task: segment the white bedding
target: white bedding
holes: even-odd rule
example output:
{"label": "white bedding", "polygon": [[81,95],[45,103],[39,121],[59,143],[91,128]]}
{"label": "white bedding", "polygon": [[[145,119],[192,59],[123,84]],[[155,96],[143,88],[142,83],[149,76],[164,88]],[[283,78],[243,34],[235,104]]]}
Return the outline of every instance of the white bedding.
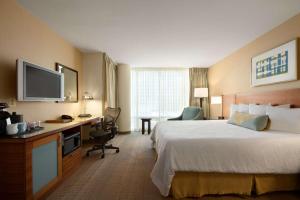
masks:
{"label": "white bedding", "polygon": [[153,143],[158,155],[157,160],[151,174],[152,181],[159,189],[162,195],[167,196],[170,188],[173,177],[176,171],[211,172],[236,173],[276,173],[281,174],[300,173],[300,134],[285,133],[273,131],[267,131],[259,132],[228,124],[223,120],[206,120],[202,121],[175,121],[159,122],[155,127],[151,136]]}

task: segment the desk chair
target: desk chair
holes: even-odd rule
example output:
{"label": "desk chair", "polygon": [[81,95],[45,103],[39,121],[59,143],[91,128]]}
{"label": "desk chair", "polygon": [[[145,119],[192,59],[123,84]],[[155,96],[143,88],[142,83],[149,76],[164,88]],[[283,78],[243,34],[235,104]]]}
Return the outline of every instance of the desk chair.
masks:
{"label": "desk chair", "polygon": [[117,154],[118,153],[120,152],[119,147],[116,147],[111,144],[107,144],[108,142],[114,138],[117,133],[116,121],[118,118],[120,114],[121,110],[121,108],[112,108],[108,107],[107,109],[106,107],[104,114],[104,118],[101,119],[101,122],[95,125],[95,130],[90,132],[90,137],[96,144],[92,147],[93,148],[88,150],[86,155],[89,156],[90,152],[102,149],[102,153],[101,158],[105,158],[105,149],[115,149]]}

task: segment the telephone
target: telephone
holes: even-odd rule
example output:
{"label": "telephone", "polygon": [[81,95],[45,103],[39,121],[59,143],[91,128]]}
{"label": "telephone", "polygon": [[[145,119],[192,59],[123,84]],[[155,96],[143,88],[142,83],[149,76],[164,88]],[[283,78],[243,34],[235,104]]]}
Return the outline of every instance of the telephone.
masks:
{"label": "telephone", "polygon": [[69,115],[63,115],[62,114],[61,119],[66,120],[74,120],[74,118]]}

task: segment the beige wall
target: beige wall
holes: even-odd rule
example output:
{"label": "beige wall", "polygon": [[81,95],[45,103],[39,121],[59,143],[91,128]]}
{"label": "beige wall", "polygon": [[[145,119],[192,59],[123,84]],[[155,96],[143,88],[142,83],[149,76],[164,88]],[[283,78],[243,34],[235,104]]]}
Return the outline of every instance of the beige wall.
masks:
{"label": "beige wall", "polygon": [[[300,87],[300,80],[296,81],[263,86],[251,88],[250,86],[251,78],[251,58],[267,50],[271,49],[300,36],[300,14],[299,14],[267,33],[258,38],[254,41],[245,46],[212,66],[209,70],[209,79],[210,95],[232,94],[237,93],[257,91],[275,90],[282,89],[292,88],[296,88]],[[217,116],[220,112],[215,105],[211,105],[211,116]]]}
{"label": "beige wall", "polygon": [[83,56],[83,88],[83,92],[89,92],[94,98],[94,100],[86,102],[87,113],[101,116],[103,112],[103,108],[104,86],[105,86],[104,79],[105,81],[104,76],[103,53],[99,52],[97,53],[84,53]]}
{"label": "beige wall", "polygon": [[131,70],[129,65],[125,64],[118,64],[117,68],[118,74],[118,87],[119,106],[121,110],[120,116],[118,121],[119,129],[120,132],[130,132],[131,128]]}
{"label": "beige wall", "polygon": [[[94,98],[94,100],[88,101],[86,103],[86,107],[87,113],[95,115],[102,115],[104,107],[105,85],[105,73],[103,56],[104,56],[102,52],[95,53],[83,53],[83,92],[88,91]],[[119,131],[122,132],[126,132],[130,131],[130,118],[131,120],[130,111],[130,104],[131,106],[130,97],[130,77],[131,71],[129,66],[125,64],[118,64],[118,87],[119,105],[122,110],[118,121]],[[84,134],[84,139],[88,139],[88,134]]]}
{"label": "beige wall", "polygon": [[[82,67],[82,54],[75,48],[55,33],[45,24],[33,16],[13,0],[1,0],[0,3],[0,83],[0,101],[7,101],[16,98],[16,59],[21,58],[40,65],[55,70],[55,62],[58,62],[69,67],[76,69],[79,73],[79,89],[81,97]],[[41,120],[52,119],[62,114],[77,115],[80,111],[80,103],[28,102],[18,102],[8,110],[11,111],[15,111],[24,114],[25,119],[29,121],[36,120]]]}

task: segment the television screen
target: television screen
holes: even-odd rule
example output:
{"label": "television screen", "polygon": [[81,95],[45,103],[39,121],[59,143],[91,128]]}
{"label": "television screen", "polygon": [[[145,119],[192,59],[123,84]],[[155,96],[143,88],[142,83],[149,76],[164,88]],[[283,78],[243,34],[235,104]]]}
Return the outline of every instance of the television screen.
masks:
{"label": "television screen", "polygon": [[26,96],[36,98],[34,97],[47,98],[60,98],[61,92],[60,87],[61,89],[60,82],[61,76],[47,71],[36,68],[31,66],[26,63]]}
{"label": "television screen", "polygon": [[63,74],[52,70],[35,65],[19,59],[17,62],[17,66],[18,98],[19,101],[63,101],[64,87],[64,83]]}

